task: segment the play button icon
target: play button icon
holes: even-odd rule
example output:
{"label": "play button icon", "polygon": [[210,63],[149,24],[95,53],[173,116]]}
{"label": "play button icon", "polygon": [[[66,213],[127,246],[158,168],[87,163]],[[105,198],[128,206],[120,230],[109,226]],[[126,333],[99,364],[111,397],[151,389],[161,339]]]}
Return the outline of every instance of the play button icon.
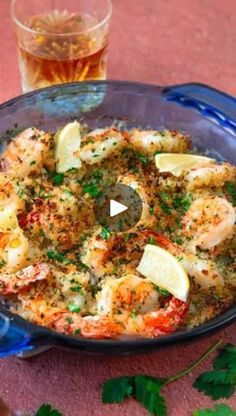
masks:
{"label": "play button icon", "polygon": [[113,217],[127,210],[128,208],[127,206],[120,203],[112,199],[110,201],[110,217]]}
{"label": "play button icon", "polygon": [[140,219],[142,214],[142,202],[140,197],[136,190],[131,187],[118,182],[114,185],[108,186],[101,191],[97,197],[94,204],[94,211],[97,222],[102,226],[107,228],[113,232],[122,232],[127,231],[136,225]]}

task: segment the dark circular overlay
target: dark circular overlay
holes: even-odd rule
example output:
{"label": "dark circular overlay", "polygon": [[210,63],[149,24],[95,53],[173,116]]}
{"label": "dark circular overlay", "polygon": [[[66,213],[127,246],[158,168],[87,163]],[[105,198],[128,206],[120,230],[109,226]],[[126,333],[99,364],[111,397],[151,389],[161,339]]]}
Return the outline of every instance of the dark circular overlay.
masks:
{"label": "dark circular overlay", "polygon": [[[127,231],[136,225],[140,219],[142,214],[142,201],[138,193],[134,189],[129,186],[123,184],[117,183],[117,184],[108,186],[101,191],[97,197],[94,203],[94,211],[97,222],[102,226],[108,229],[113,232],[123,232]],[[116,215],[112,217],[110,215],[110,201],[112,200],[116,201],[124,205],[129,209]]]}

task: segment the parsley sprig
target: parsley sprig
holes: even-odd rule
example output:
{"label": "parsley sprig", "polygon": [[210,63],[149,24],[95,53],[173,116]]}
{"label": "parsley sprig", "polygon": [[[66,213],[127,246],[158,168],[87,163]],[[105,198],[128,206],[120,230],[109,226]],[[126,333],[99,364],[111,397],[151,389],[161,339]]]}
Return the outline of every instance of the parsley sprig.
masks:
{"label": "parsley sprig", "polygon": [[199,365],[223,343],[219,341],[214,344],[201,356],[192,365],[173,376],[166,378],[157,378],[146,375],[126,376],[108,380],[103,384],[102,399],[103,403],[122,403],[127,398],[131,397],[135,399],[147,409],[152,416],[167,416],[167,407],[165,401],[165,399],[161,393],[163,388],[167,385],[178,380],[188,374]]}
{"label": "parsley sprig", "polygon": [[62,414],[57,410],[52,408],[50,404],[43,404],[38,410],[35,414],[34,416],[62,416]]}
{"label": "parsley sprig", "polygon": [[234,411],[228,406],[224,404],[216,404],[214,408],[215,409],[208,409],[196,410],[194,413],[193,411],[193,416],[236,416],[236,412]]}
{"label": "parsley sprig", "polygon": [[196,389],[211,397],[215,400],[222,398],[228,398],[234,393],[236,385],[236,347],[230,344],[226,344],[222,350],[216,358],[213,363],[213,370],[211,371],[205,372],[199,376],[193,384]]}

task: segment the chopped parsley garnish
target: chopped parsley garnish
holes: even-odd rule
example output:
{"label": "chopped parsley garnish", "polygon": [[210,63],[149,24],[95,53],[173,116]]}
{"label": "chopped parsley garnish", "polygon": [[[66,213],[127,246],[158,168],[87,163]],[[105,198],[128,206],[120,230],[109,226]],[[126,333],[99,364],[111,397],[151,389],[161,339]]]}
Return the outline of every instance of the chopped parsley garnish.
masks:
{"label": "chopped parsley garnish", "polygon": [[156,239],[152,236],[151,235],[148,239],[148,244],[156,245]]}
{"label": "chopped parsley garnish", "polygon": [[17,191],[17,195],[21,198],[23,197],[25,193],[23,189],[21,188],[20,187]]}
{"label": "chopped parsley garnish", "polygon": [[149,161],[148,157],[143,154],[142,153],[138,151],[137,153],[136,151],[136,155],[143,164],[147,164]]}
{"label": "chopped parsley garnish", "polygon": [[138,314],[136,310],[132,310],[134,311],[131,311],[130,315],[132,318],[136,318]]}
{"label": "chopped parsley garnish", "polygon": [[79,329],[75,329],[74,334],[79,335],[81,334],[81,330]]}
{"label": "chopped parsley garnish", "polygon": [[73,323],[73,319],[71,317],[67,317],[66,320],[68,324],[72,324]]}
{"label": "chopped parsley garnish", "polygon": [[35,162],[37,161],[33,160],[28,164],[31,166],[35,165],[37,163]]}
{"label": "chopped parsley garnish", "polygon": [[162,288],[158,287],[160,286],[154,285],[154,289],[163,296],[166,296],[164,297],[170,296],[170,293],[166,290]]}
{"label": "chopped parsley garnish", "polygon": [[103,173],[99,170],[94,170],[92,173],[92,178],[98,183],[102,180],[103,176]]}
{"label": "chopped parsley garnish", "polygon": [[94,197],[98,196],[99,192],[100,192],[97,185],[90,183],[92,184],[88,184],[83,187],[83,192],[88,194],[93,197]]}
{"label": "chopped parsley garnish", "polygon": [[159,204],[162,210],[165,214],[170,215],[171,213],[171,208],[166,202],[161,199],[159,199]]}
{"label": "chopped parsley garnish", "polygon": [[0,260],[0,268],[4,267],[6,264],[6,260],[5,262],[2,258],[2,260]]}
{"label": "chopped parsley garnish", "polygon": [[81,242],[82,241],[86,241],[86,240],[88,237],[88,235],[86,234],[81,234],[80,237]]}
{"label": "chopped parsley garnish", "polygon": [[67,169],[67,173],[76,173],[78,169],[73,167],[68,170]]}
{"label": "chopped parsley garnish", "polygon": [[81,310],[80,306],[79,306],[75,304],[71,303],[67,305],[67,309],[74,313],[79,313]]}
{"label": "chopped parsley garnish", "polygon": [[226,189],[230,196],[231,197],[233,206],[236,206],[236,185],[232,182],[226,182],[225,187],[226,185]]}
{"label": "chopped parsley garnish", "polygon": [[104,227],[102,227],[102,231],[101,231],[100,235],[103,240],[107,240],[109,238],[110,234],[110,232],[108,228]]}
{"label": "chopped parsley garnish", "polygon": [[174,208],[183,210],[184,212],[188,210],[190,208],[191,202],[191,194],[187,194],[184,196],[178,196],[174,199],[173,204]]}
{"label": "chopped parsley garnish", "polygon": [[83,270],[87,271],[89,268],[89,267],[82,262],[79,255],[78,257],[77,255],[77,259],[78,267]]}
{"label": "chopped parsley garnish", "polygon": [[97,292],[101,291],[101,287],[99,287],[96,285],[90,284],[89,289],[90,292],[93,298],[95,298],[97,293]]}
{"label": "chopped parsley garnish", "polygon": [[69,190],[71,189],[64,189],[63,192],[64,193],[68,195],[69,196],[74,196],[72,191]]}
{"label": "chopped parsley garnish", "polygon": [[150,215],[154,215],[154,207],[149,207],[149,211]]}
{"label": "chopped parsley garnish", "polygon": [[118,228],[121,233],[124,229],[124,222],[121,218],[118,223]]}
{"label": "chopped parsley garnish", "polygon": [[103,173],[99,170],[97,169],[93,171],[90,179],[87,183],[83,185],[83,192],[88,194],[92,197],[97,197],[100,191],[98,186],[103,178]]}
{"label": "chopped parsley garnish", "polygon": [[47,253],[47,255],[49,259],[58,261],[60,263],[71,264],[72,262],[65,254],[65,253],[56,252],[55,250],[48,250]]}
{"label": "chopped parsley garnish", "polygon": [[179,237],[177,237],[174,239],[173,240],[176,244],[181,245],[183,244],[183,240]]}
{"label": "chopped parsley garnish", "polygon": [[162,153],[162,150],[158,150],[154,152],[154,156],[158,155],[158,154]]}
{"label": "chopped parsley garnish", "polygon": [[64,262],[65,258],[65,254],[64,253],[60,253],[53,250],[48,250],[47,253],[48,258],[52,260],[55,260],[61,263]]}
{"label": "chopped parsley garnish", "polygon": [[61,185],[63,183],[64,179],[64,175],[63,173],[59,173],[59,174],[54,175],[52,179],[54,185]]}
{"label": "chopped parsley garnish", "polygon": [[82,286],[78,284],[78,285],[71,287],[71,291],[76,292],[83,294],[83,290]]}
{"label": "chopped parsley garnish", "polygon": [[132,237],[132,233],[127,233],[123,234],[124,239],[126,242],[130,240],[129,239]]}

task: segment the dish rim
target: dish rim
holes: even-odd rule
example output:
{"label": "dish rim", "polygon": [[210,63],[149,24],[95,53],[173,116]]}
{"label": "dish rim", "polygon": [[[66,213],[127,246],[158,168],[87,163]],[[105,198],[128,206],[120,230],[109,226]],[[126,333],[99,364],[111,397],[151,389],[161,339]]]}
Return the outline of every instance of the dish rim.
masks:
{"label": "dish rim", "polygon": [[[224,312],[212,319],[198,326],[186,331],[177,331],[169,335],[155,338],[108,339],[94,339],[86,338],[70,335],[62,334],[47,328],[30,322],[16,314],[12,313],[8,310],[0,303],[0,312],[9,317],[11,322],[17,327],[26,332],[30,338],[30,342],[43,345],[47,344],[64,346],[79,350],[86,350],[101,353],[99,352],[108,353],[112,346],[111,354],[118,353],[143,351],[150,349],[154,349],[159,346],[163,346],[191,340],[196,337],[210,334],[212,331],[217,330],[230,323],[236,319],[236,305],[234,304]],[[105,81],[75,82],[55,85],[26,93],[12,98],[7,101],[0,104],[0,110],[10,107],[16,103],[21,103],[21,101],[49,91],[53,92],[60,88],[72,88],[76,85],[81,87],[81,92],[83,92],[83,88],[89,85],[95,86],[104,85],[122,87],[129,87],[133,90],[137,87],[142,87],[153,93],[156,91],[166,91],[174,87],[192,86],[198,88],[206,88],[213,93],[218,93],[230,100],[233,106],[236,106],[236,98],[207,85],[199,82],[182,84],[175,86],[160,86],[155,84],[132,81],[112,80],[103,80]],[[90,93],[86,88],[84,92]]]}

